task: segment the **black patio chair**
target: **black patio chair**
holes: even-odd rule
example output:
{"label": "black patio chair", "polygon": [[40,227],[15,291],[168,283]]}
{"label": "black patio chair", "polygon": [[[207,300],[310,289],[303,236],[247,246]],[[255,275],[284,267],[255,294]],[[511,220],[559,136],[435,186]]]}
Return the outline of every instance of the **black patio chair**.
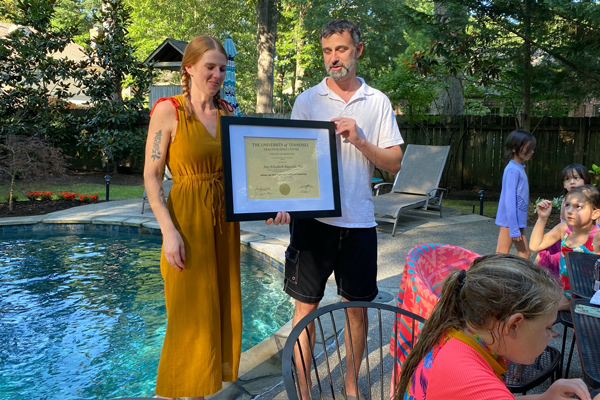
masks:
{"label": "black patio chair", "polygon": [[524,394],[528,391],[539,385],[550,378],[553,383],[559,376],[559,367],[562,356],[558,350],[548,345],[541,355],[537,357],[534,363],[530,365],[524,365],[510,362],[507,374],[505,376],[505,382],[509,390],[513,393],[520,393]]}
{"label": "black patio chair", "polygon": [[[383,400],[388,400],[392,376],[396,376],[397,361],[389,353],[390,339],[396,337],[395,322],[402,314],[404,322],[412,323],[414,333],[414,325],[426,321],[421,317],[391,305],[368,302],[344,302],[323,307],[312,312],[300,321],[291,332],[284,347],[282,357],[282,372],[285,389],[290,400],[300,399],[300,375],[296,364],[301,365],[305,372],[302,384],[307,385],[306,375],[310,374],[310,399],[347,399],[344,390],[344,378],[346,374],[346,354],[349,354],[348,359],[353,360],[358,357],[352,345],[346,347],[344,332],[347,326],[349,308],[364,308],[363,321],[366,312],[369,324],[363,324],[364,342],[365,347],[360,370],[353,374],[355,385],[366,398],[371,400],[379,397]],[[301,350],[300,335],[308,332],[313,322],[315,330],[314,340],[309,336],[310,356],[306,360],[299,351],[300,359],[297,363],[294,350],[297,345]],[[351,339],[357,336],[359,327],[348,333],[350,343],[357,343]],[[411,345],[417,340],[413,337],[410,341]]]}
{"label": "black patio chair", "polygon": [[[571,311],[561,310],[558,314],[556,322],[562,324],[564,327],[563,332],[561,353],[562,355],[559,365],[559,378],[563,377],[563,370],[564,372],[564,377],[568,378],[574,347],[576,342],[572,316],[570,312]],[[572,331],[573,329],[573,334],[571,344],[567,361],[566,369],[567,370],[563,369],[566,343],[567,335],[569,327]]]}
{"label": "black patio chair", "polygon": [[[331,305],[315,310],[300,321],[291,332],[284,347],[282,355],[282,372],[285,389],[289,400],[297,400],[301,398],[300,385],[307,385],[311,389],[309,393],[311,399],[348,399],[343,390],[346,367],[346,352],[350,352],[350,360],[355,357],[352,347],[348,350],[343,342],[344,337],[343,330],[346,326],[349,308],[365,308],[368,313],[368,325],[365,329],[365,348],[360,369],[354,377],[355,385],[360,388],[360,392],[369,400],[377,398],[388,400],[392,377],[397,375],[397,362],[389,353],[389,346],[391,337],[397,338],[396,324],[392,323],[401,315],[407,317],[413,333],[416,324],[426,322],[423,318],[394,306],[384,304],[365,302],[345,302]],[[562,353],[549,345],[533,364],[529,365],[510,363],[505,379],[508,389],[513,393],[525,393],[542,383],[549,378],[553,381],[558,378],[558,368]],[[307,332],[311,323],[315,326],[314,340],[309,337],[310,354],[307,360],[301,355],[298,363],[295,359],[294,349],[297,344],[300,348],[299,336]],[[310,373],[310,382],[305,378],[300,383],[297,364]],[[414,347],[417,337],[407,338],[410,348]],[[377,389],[381,393],[373,395],[373,391]],[[407,318],[402,319],[407,324]]]}

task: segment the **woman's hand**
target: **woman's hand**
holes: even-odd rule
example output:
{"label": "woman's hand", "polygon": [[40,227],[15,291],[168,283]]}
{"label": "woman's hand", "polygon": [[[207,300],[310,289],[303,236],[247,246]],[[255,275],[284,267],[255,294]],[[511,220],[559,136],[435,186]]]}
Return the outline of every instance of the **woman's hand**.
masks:
{"label": "woman's hand", "polygon": [[543,396],[544,399],[557,399],[566,398],[570,399],[576,394],[580,400],[591,400],[590,394],[585,383],[580,379],[559,379],[550,386]]}
{"label": "woman's hand", "polygon": [[276,217],[274,218],[270,218],[264,222],[268,225],[272,224],[276,225],[281,225],[290,224],[291,220],[291,219],[290,215],[286,212],[284,211],[280,211],[282,212],[278,212]]}
{"label": "woman's hand", "polygon": [[166,260],[170,265],[176,269],[181,272],[185,268],[184,263],[186,261],[185,252],[185,248],[183,240],[180,234],[177,230],[173,230],[163,234],[163,247]]}

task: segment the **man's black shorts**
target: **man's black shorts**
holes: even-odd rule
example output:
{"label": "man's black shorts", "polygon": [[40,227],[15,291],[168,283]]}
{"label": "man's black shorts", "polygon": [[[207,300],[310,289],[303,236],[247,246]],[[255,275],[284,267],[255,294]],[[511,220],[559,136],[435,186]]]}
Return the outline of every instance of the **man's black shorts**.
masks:
{"label": "man's black shorts", "polygon": [[342,228],[322,223],[313,219],[292,220],[290,227],[291,238],[286,254],[284,291],[297,300],[307,303],[318,303],[323,297],[326,283],[331,273],[335,271],[335,278],[338,289],[338,294],[351,301],[372,301],[378,293],[377,284],[377,241],[375,228]]}

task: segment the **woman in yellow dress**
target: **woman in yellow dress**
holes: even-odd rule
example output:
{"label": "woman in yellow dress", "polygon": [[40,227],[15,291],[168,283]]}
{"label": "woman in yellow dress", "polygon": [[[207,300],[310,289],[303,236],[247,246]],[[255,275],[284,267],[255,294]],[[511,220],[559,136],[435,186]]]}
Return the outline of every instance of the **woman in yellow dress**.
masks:
{"label": "woman in yellow dress", "polygon": [[[159,99],[151,114],[146,150],[144,176],[148,199],[163,235],[163,244],[160,266],[164,280],[168,323],[158,369],[156,395],[167,398],[186,397],[193,399],[201,399],[220,390],[223,382],[237,380],[241,348],[242,316],[240,278],[240,238],[239,223],[227,223],[224,219],[224,198],[220,122],[220,117],[234,110],[218,96],[225,77],[227,55],[222,45],[211,36],[198,36],[186,46],[182,61],[182,95]],[[162,177],[165,161],[173,176],[173,186],[166,202],[162,185]],[[281,211],[271,223],[289,223],[289,214]]]}

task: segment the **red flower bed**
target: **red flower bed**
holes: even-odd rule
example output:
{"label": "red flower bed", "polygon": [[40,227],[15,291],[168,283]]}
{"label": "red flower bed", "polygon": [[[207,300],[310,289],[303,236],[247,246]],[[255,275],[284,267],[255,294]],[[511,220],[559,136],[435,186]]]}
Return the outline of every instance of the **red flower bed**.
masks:
{"label": "red flower bed", "polygon": [[87,194],[83,195],[81,195],[79,196],[79,200],[85,203],[90,203],[99,201],[98,200],[98,194],[95,194],[90,196]]}
{"label": "red flower bed", "polygon": [[50,192],[37,191],[35,192],[26,192],[25,194],[30,201],[41,200],[52,200],[53,194],[54,193]]}
{"label": "red flower bed", "polygon": [[63,192],[59,192],[59,195],[58,193],[59,198],[68,201],[73,201],[78,195],[78,193]]}

